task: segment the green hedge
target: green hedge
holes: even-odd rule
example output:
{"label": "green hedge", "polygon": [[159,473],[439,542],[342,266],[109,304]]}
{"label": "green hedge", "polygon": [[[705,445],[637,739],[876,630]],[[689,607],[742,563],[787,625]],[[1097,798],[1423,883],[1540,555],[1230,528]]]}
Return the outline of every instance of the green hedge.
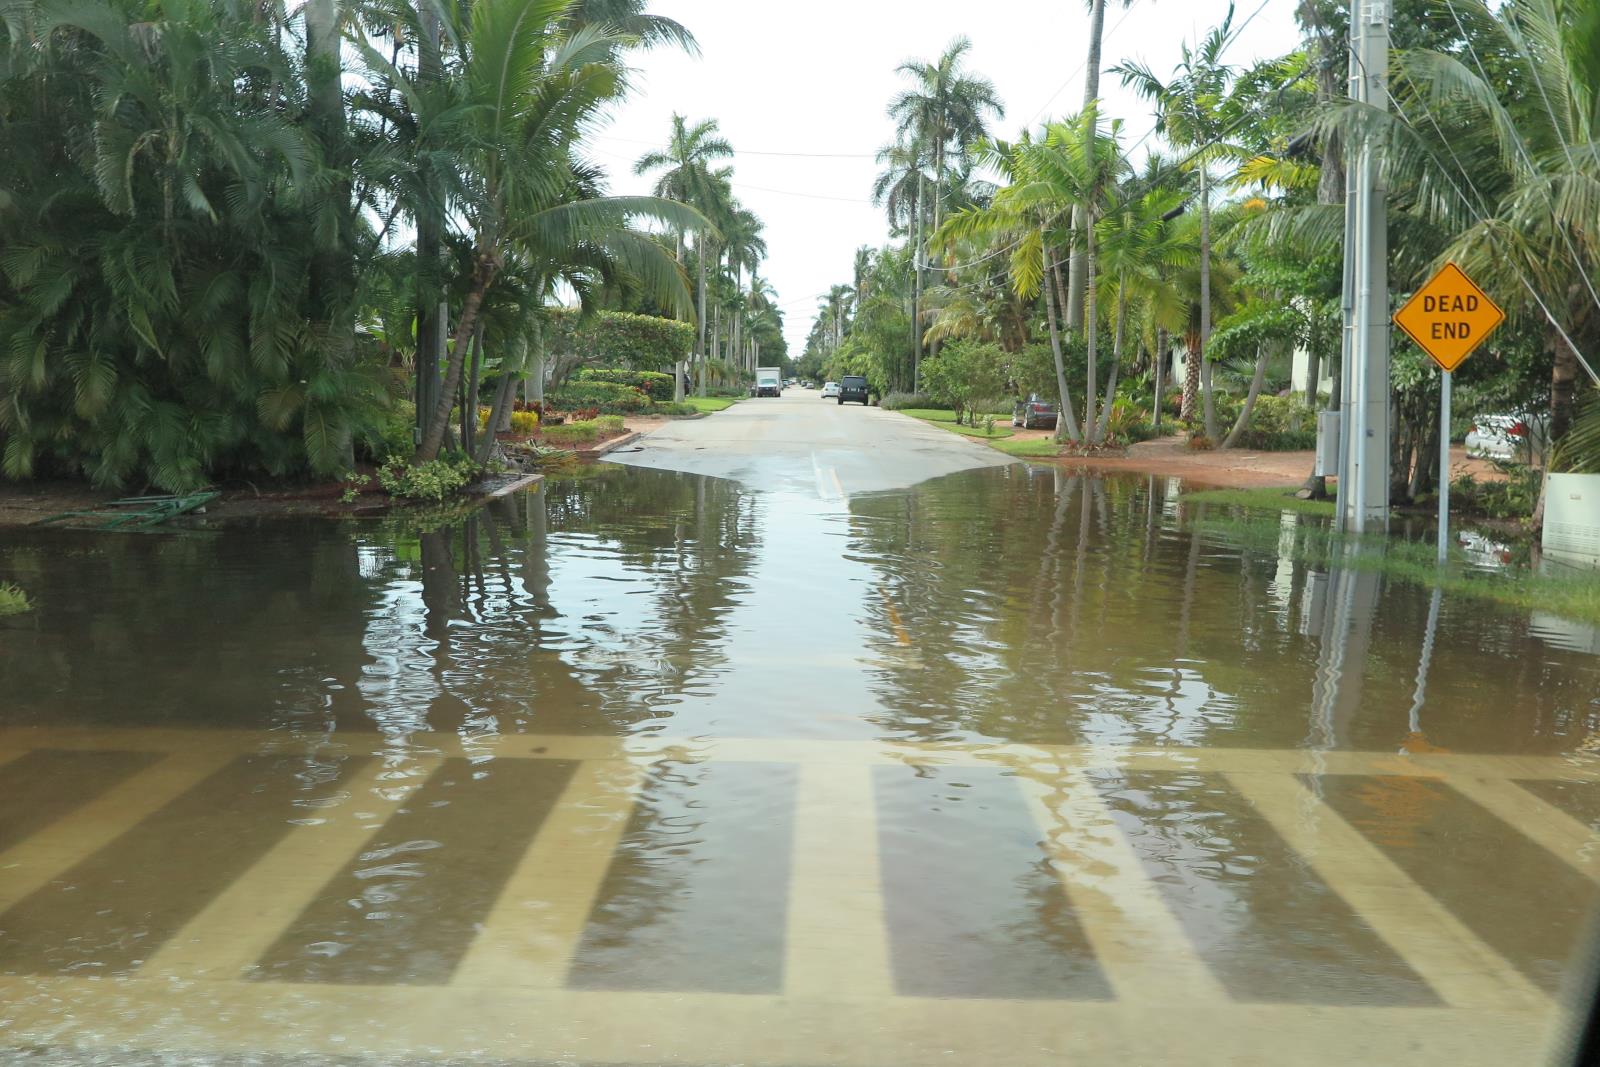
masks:
{"label": "green hedge", "polygon": [[629,385],[605,381],[580,380],[571,382],[547,395],[545,404],[557,410],[570,411],[594,408],[605,414],[628,414],[645,412],[653,407],[651,399],[641,390]]}
{"label": "green hedge", "polygon": [[594,420],[587,420],[570,423],[543,426],[541,436],[544,441],[553,444],[585,444],[594,442],[598,437],[600,428]]}
{"label": "green hedge", "polygon": [[580,383],[596,382],[616,384],[630,387],[642,391],[653,401],[671,401],[674,396],[674,383],[672,374],[649,371],[640,371],[616,368],[588,368],[579,371],[577,377]]}
{"label": "green hedge", "polygon": [[880,401],[879,406],[884,409],[894,411],[908,409],[928,409],[949,410],[948,406],[936,402],[926,394],[918,393],[892,392],[885,396]]}
{"label": "green hedge", "polygon": [[554,309],[550,314],[547,339],[551,352],[576,354],[583,362],[611,365],[623,364],[637,371],[669,371],[676,362],[686,357],[693,346],[694,330],[690,324],[664,318],[602,310],[583,317],[576,309]]}

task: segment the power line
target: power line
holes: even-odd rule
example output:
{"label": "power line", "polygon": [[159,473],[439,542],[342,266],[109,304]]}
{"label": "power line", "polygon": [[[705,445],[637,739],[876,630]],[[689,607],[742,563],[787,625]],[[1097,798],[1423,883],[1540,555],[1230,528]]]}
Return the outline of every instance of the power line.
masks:
{"label": "power line", "polygon": [[[1024,126],[1031,126],[1050,106],[1078,77],[1084,70],[1088,61],[1087,55],[1084,60],[1072,71],[1062,83],[1030,118]],[[1102,45],[1112,37],[1128,18],[1138,0],[1130,0],[1122,15],[1106,34],[1102,37]]]}

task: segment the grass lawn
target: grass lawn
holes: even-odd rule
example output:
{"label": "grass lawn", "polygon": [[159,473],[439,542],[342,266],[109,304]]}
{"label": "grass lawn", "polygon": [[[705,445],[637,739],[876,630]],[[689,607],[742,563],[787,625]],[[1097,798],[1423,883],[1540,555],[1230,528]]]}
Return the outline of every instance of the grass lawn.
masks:
{"label": "grass lawn", "polygon": [[995,448],[1010,455],[1025,458],[1052,458],[1059,455],[1060,444],[1050,438],[1013,441],[999,441],[994,444]]}
{"label": "grass lawn", "polygon": [[997,441],[1013,436],[1014,431],[1010,428],[997,425],[994,430],[993,434],[986,434],[981,427],[977,428],[949,423],[941,423],[940,427],[965,436],[984,440]]}
{"label": "grass lawn", "polygon": [[716,397],[702,397],[687,396],[684,402],[694,407],[699,411],[708,413],[722,411],[738,402],[738,398]]}
{"label": "grass lawn", "polygon": [[1304,500],[1296,497],[1292,488],[1235,488],[1197,491],[1183,494],[1181,500],[1192,503],[1213,503],[1240,507],[1253,510],[1288,511],[1302,514],[1331,517],[1335,514],[1336,506],[1333,500]]}
{"label": "grass lawn", "polygon": [[964,436],[991,441],[998,441],[1012,436],[1014,431],[1004,424],[997,424],[993,434],[986,434],[982,429],[956,423],[957,412],[938,409],[901,409],[900,413],[931,423]]}
{"label": "grass lawn", "polygon": [[[1379,571],[1396,579],[1427,587],[1436,586],[1451,595],[1485,600],[1524,609],[1540,609],[1590,624],[1600,623],[1600,577],[1544,576],[1524,566],[1490,574],[1467,569],[1455,551],[1449,564],[1442,568],[1437,565],[1433,541],[1411,541],[1373,536],[1342,535],[1323,524],[1300,523],[1296,528],[1288,552],[1295,560],[1315,565]],[[1284,526],[1279,517],[1258,516],[1192,520],[1194,530],[1267,555],[1284,553]]]}

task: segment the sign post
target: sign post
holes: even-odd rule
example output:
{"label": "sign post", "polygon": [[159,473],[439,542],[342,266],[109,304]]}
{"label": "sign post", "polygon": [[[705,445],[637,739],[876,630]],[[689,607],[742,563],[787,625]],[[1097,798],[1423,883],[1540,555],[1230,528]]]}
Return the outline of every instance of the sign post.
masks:
{"label": "sign post", "polygon": [[1436,363],[1442,372],[1441,389],[1438,561],[1446,562],[1449,534],[1449,457],[1452,373],[1504,320],[1505,314],[1455,263],[1447,263],[1394,314],[1394,322]]}

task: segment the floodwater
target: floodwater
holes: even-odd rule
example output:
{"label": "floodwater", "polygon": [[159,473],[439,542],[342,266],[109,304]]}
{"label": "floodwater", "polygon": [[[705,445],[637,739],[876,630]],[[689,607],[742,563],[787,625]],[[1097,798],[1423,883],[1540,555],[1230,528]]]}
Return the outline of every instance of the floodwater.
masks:
{"label": "floodwater", "polygon": [[5,574],[28,588],[39,610],[0,625],[0,1058],[32,1063],[314,1063],[899,1064],[1539,1062],[1589,961],[1600,850],[1600,632],[1552,616],[1445,597],[1368,572],[1327,571],[1191,533],[1175,485],[1158,478],[1083,478],[1021,465],[950,475],[910,489],[832,500],[653,470],[598,466],[450,520],[279,521],[139,534],[17,530],[5,534]]}

